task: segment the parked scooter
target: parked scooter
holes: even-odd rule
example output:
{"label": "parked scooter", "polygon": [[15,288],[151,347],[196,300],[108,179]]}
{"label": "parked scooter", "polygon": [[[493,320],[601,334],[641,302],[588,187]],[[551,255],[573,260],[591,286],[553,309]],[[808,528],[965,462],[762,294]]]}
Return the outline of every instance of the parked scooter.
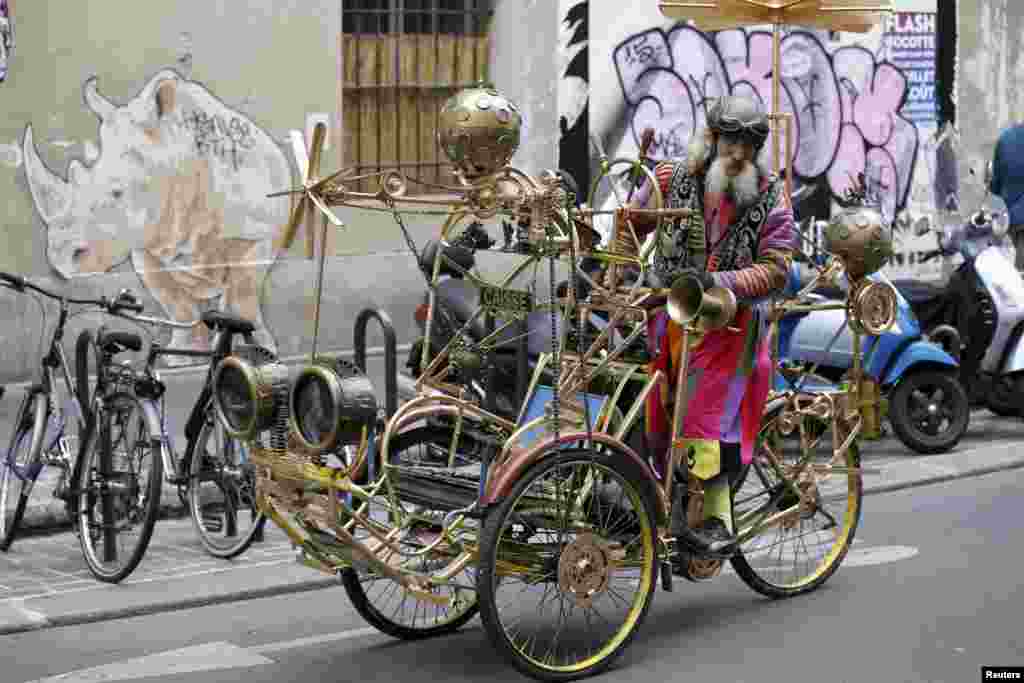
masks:
{"label": "parked scooter", "polygon": [[953,326],[961,332],[961,378],[969,393],[997,415],[1009,417],[1024,417],[1024,281],[1008,252],[1006,236],[1009,225],[1009,213],[1004,201],[986,190],[989,183],[985,180],[983,193],[968,187],[967,194],[974,190],[977,197],[973,202],[962,202],[963,211],[949,211],[936,232],[938,248],[925,257],[961,255],[964,261],[952,275],[945,287],[910,281],[897,281],[893,284],[910,302],[926,331]]}
{"label": "parked scooter", "polygon": [[[863,337],[862,356],[865,375],[873,380],[888,403],[888,419],[896,435],[909,448],[921,454],[948,452],[959,442],[968,427],[970,415],[968,397],[959,379],[957,360],[938,345],[925,338],[909,303],[903,296],[897,295],[897,321],[889,331],[879,336]],[[779,357],[782,367],[776,375],[776,389],[784,390],[804,381],[803,389],[819,390],[835,387],[853,366],[853,341],[845,310],[820,310],[809,313],[796,313],[781,319],[779,327]],[[786,292],[791,296],[797,294],[813,277],[810,266],[794,262]],[[845,291],[833,287],[820,289],[805,296],[816,301],[845,299]],[[793,371],[792,364],[817,366],[812,375],[802,375]],[[885,274],[877,273],[868,277],[877,281],[887,282]]]}
{"label": "parked scooter", "polygon": [[[455,380],[463,384],[482,402],[488,394],[493,395],[495,413],[511,419],[516,419],[522,397],[516,395],[525,388],[539,354],[551,351],[552,324],[550,310],[539,310],[527,316],[526,321],[508,326],[489,345],[492,349],[479,368],[464,371],[466,375]],[[431,326],[430,356],[444,348],[475,314],[480,304],[479,287],[464,276],[476,266],[476,252],[494,249],[496,243],[480,222],[469,225],[456,240],[443,247],[446,258],[440,268],[441,278],[436,288],[435,308]],[[429,291],[415,311],[415,320],[422,336],[413,343],[406,366],[414,378],[422,372],[423,346],[426,342],[427,319],[429,312]],[[527,242],[525,236],[529,228],[523,218],[516,226],[507,221],[503,222],[504,244],[497,250],[515,253]],[[428,278],[432,275],[437,252],[442,246],[438,240],[431,240],[424,247],[419,257],[419,267]],[[467,331],[466,340],[472,344],[484,339],[489,333],[485,320],[479,316]],[[559,175],[566,190],[579,198],[579,188],[568,173],[560,171]],[[579,268],[590,275],[597,271],[598,264],[583,262]],[[587,296],[585,280],[580,277],[578,296]],[[590,325],[602,329],[604,321],[592,315]],[[506,321],[496,318],[493,329],[501,328]],[[565,282],[559,284],[558,296],[565,296]],[[492,365],[495,375],[489,375]],[[525,359],[520,356],[525,350]]]}

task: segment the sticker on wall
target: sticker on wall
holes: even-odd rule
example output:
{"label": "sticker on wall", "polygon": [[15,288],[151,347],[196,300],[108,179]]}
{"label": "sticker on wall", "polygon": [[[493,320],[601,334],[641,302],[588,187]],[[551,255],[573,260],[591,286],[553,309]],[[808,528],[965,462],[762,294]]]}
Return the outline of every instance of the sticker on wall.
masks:
{"label": "sticker on wall", "polygon": [[4,82],[7,78],[10,60],[14,47],[14,33],[13,20],[9,8],[8,0],[0,0],[0,82]]}

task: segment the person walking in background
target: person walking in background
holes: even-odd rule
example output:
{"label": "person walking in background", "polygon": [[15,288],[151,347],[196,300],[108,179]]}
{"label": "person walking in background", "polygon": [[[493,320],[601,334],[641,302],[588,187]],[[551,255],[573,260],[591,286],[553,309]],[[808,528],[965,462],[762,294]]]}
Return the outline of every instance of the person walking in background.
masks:
{"label": "person walking in background", "polygon": [[997,142],[994,155],[990,190],[1005,201],[1010,213],[1010,232],[1016,252],[1016,266],[1018,270],[1024,270],[1024,124],[1017,124],[1004,129]]}

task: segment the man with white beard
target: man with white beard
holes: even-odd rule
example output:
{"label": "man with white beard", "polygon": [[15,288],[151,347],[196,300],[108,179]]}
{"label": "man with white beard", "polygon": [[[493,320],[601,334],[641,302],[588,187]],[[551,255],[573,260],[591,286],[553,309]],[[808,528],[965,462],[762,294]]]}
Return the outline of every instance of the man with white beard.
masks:
{"label": "man with white beard", "polygon": [[[704,521],[692,529],[677,517],[671,532],[681,543],[706,556],[726,557],[735,551],[729,478],[751,460],[770,383],[771,358],[763,303],[784,288],[798,239],[792,212],[785,196],[783,183],[755,161],[769,134],[769,120],[754,101],[737,95],[719,98],[707,113],[707,127],[692,138],[686,159],[662,162],[654,169],[667,207],[695,209],[693,216],[665,224],[656,238],[650,285],[668,288],[681,274],[695,275],[706,289],[716,285],[733,291],[739,305],[732,327],[690,336],[689,403],[683,410],[682,445],[688,455],[689,473],[704,483]],[[649,371],[663,370],[670,384],[650,394],[647,405],[647,443],[662,474],[666,474],[677,365],[681,349],[681,330],[661,307],[650,318],[648,341],[653,360]],[[628,218],[642,241],[655,223],[623,208],[619,213],[620,226]],[[651,189],[643,187],[633,206],[645,206]]]}

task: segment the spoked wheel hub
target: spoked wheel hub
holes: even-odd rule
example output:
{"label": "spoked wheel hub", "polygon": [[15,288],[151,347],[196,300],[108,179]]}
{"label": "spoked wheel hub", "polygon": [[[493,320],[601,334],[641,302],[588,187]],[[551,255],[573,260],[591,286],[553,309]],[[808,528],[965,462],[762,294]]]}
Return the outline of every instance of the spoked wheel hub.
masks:
{"label": "spoked wheel hub", "polygon": [[593,534],[584,534],[565,546],[560,556],[558,566],[559,585],[563,593],[571,597],[579,607],[590,607],[595,597],[604,592],[607,588],[613,572],[614,553],[610,546]]}

